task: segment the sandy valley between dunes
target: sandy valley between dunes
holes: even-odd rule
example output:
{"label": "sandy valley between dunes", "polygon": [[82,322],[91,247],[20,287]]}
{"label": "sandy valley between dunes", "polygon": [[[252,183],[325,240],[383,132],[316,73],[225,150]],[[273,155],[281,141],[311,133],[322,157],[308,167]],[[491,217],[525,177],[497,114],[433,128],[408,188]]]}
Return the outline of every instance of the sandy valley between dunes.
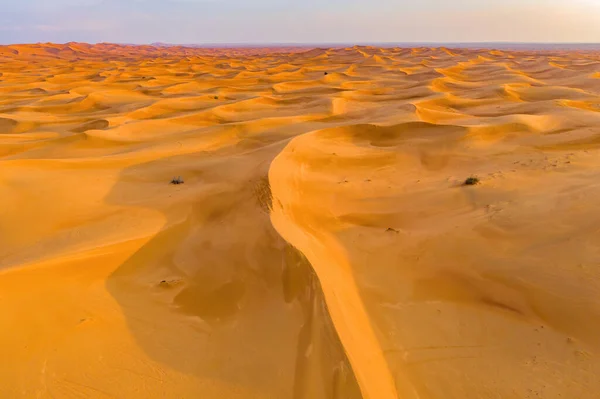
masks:
{"label": "sandy valley between dunes", "polygon": [[[600,52],[350,48],[342,49],[197,49],[75,44],[0,46],[0,398],[421,399],[597,398],[600,389]],[[478,186],[461,185],[469,175],[480,178]],[[169,184],[178,175],[185,184]]]}

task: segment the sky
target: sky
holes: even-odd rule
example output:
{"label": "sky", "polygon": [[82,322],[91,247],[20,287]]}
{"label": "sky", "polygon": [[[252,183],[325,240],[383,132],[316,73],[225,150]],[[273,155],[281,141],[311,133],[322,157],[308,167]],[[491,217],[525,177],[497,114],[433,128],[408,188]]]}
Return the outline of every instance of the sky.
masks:
{"label": "sky", "polygon": [[489,42],[600,43],[600,0],[0,0],[0,44],[51,42],[63,43],[73,41],[93,43],[104,42],[140,44],[158,42],[182,44],[197,44],[342,43],[346,44],[428,42],[434,43]]}

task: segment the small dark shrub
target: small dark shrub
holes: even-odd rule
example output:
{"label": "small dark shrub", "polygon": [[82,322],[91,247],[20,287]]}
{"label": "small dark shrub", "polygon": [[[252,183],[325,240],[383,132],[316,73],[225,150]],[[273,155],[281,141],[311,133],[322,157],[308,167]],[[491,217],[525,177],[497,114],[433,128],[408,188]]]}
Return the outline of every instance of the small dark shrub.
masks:
{"label": "small dark shrub", "polygon": [[480,182],[479,178],[475,177],[476,176],[471,176],[465,180],[464,185],[465,185],[469,186],[476,185]]}
{"label": "small dark shrub", "polygon": [[179,177],[175,178],[174,177],[171,181],[171,184],[179,185],[180,184],[184,184],[184,180],[183,180],[180,175]]}

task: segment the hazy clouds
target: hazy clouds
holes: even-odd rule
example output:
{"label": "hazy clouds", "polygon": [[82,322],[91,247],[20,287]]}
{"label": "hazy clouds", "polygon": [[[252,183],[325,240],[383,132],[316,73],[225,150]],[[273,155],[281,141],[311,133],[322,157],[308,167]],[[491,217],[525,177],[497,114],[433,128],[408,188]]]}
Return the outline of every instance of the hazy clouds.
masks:
{"label": "hazy clouds", "polygon": [[391,0],[124,0],[0,0],[0,43],[8,43],[50,41],[63,43],[68,41],[148,43],[159,41],[175,43],[228,43],[407,42],[537,41],[550,42],[600,42],[600,0],[417,0],[411,1]]}

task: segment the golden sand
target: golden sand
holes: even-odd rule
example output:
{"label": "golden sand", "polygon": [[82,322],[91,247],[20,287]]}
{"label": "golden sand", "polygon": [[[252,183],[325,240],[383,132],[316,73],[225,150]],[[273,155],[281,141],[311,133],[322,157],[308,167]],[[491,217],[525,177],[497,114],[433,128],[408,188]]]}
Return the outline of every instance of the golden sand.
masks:
{"label": "golden sand", "polygon": [[[430,399],[598,398],[600,382],[600,53],[586,52],[525,52],[435,49],[225,49],[71,44],[0,46],[0,398]],[[475,186],[462,185],[472,175],[481,181]],[[169,184],[180,175],[184,184]]]}

